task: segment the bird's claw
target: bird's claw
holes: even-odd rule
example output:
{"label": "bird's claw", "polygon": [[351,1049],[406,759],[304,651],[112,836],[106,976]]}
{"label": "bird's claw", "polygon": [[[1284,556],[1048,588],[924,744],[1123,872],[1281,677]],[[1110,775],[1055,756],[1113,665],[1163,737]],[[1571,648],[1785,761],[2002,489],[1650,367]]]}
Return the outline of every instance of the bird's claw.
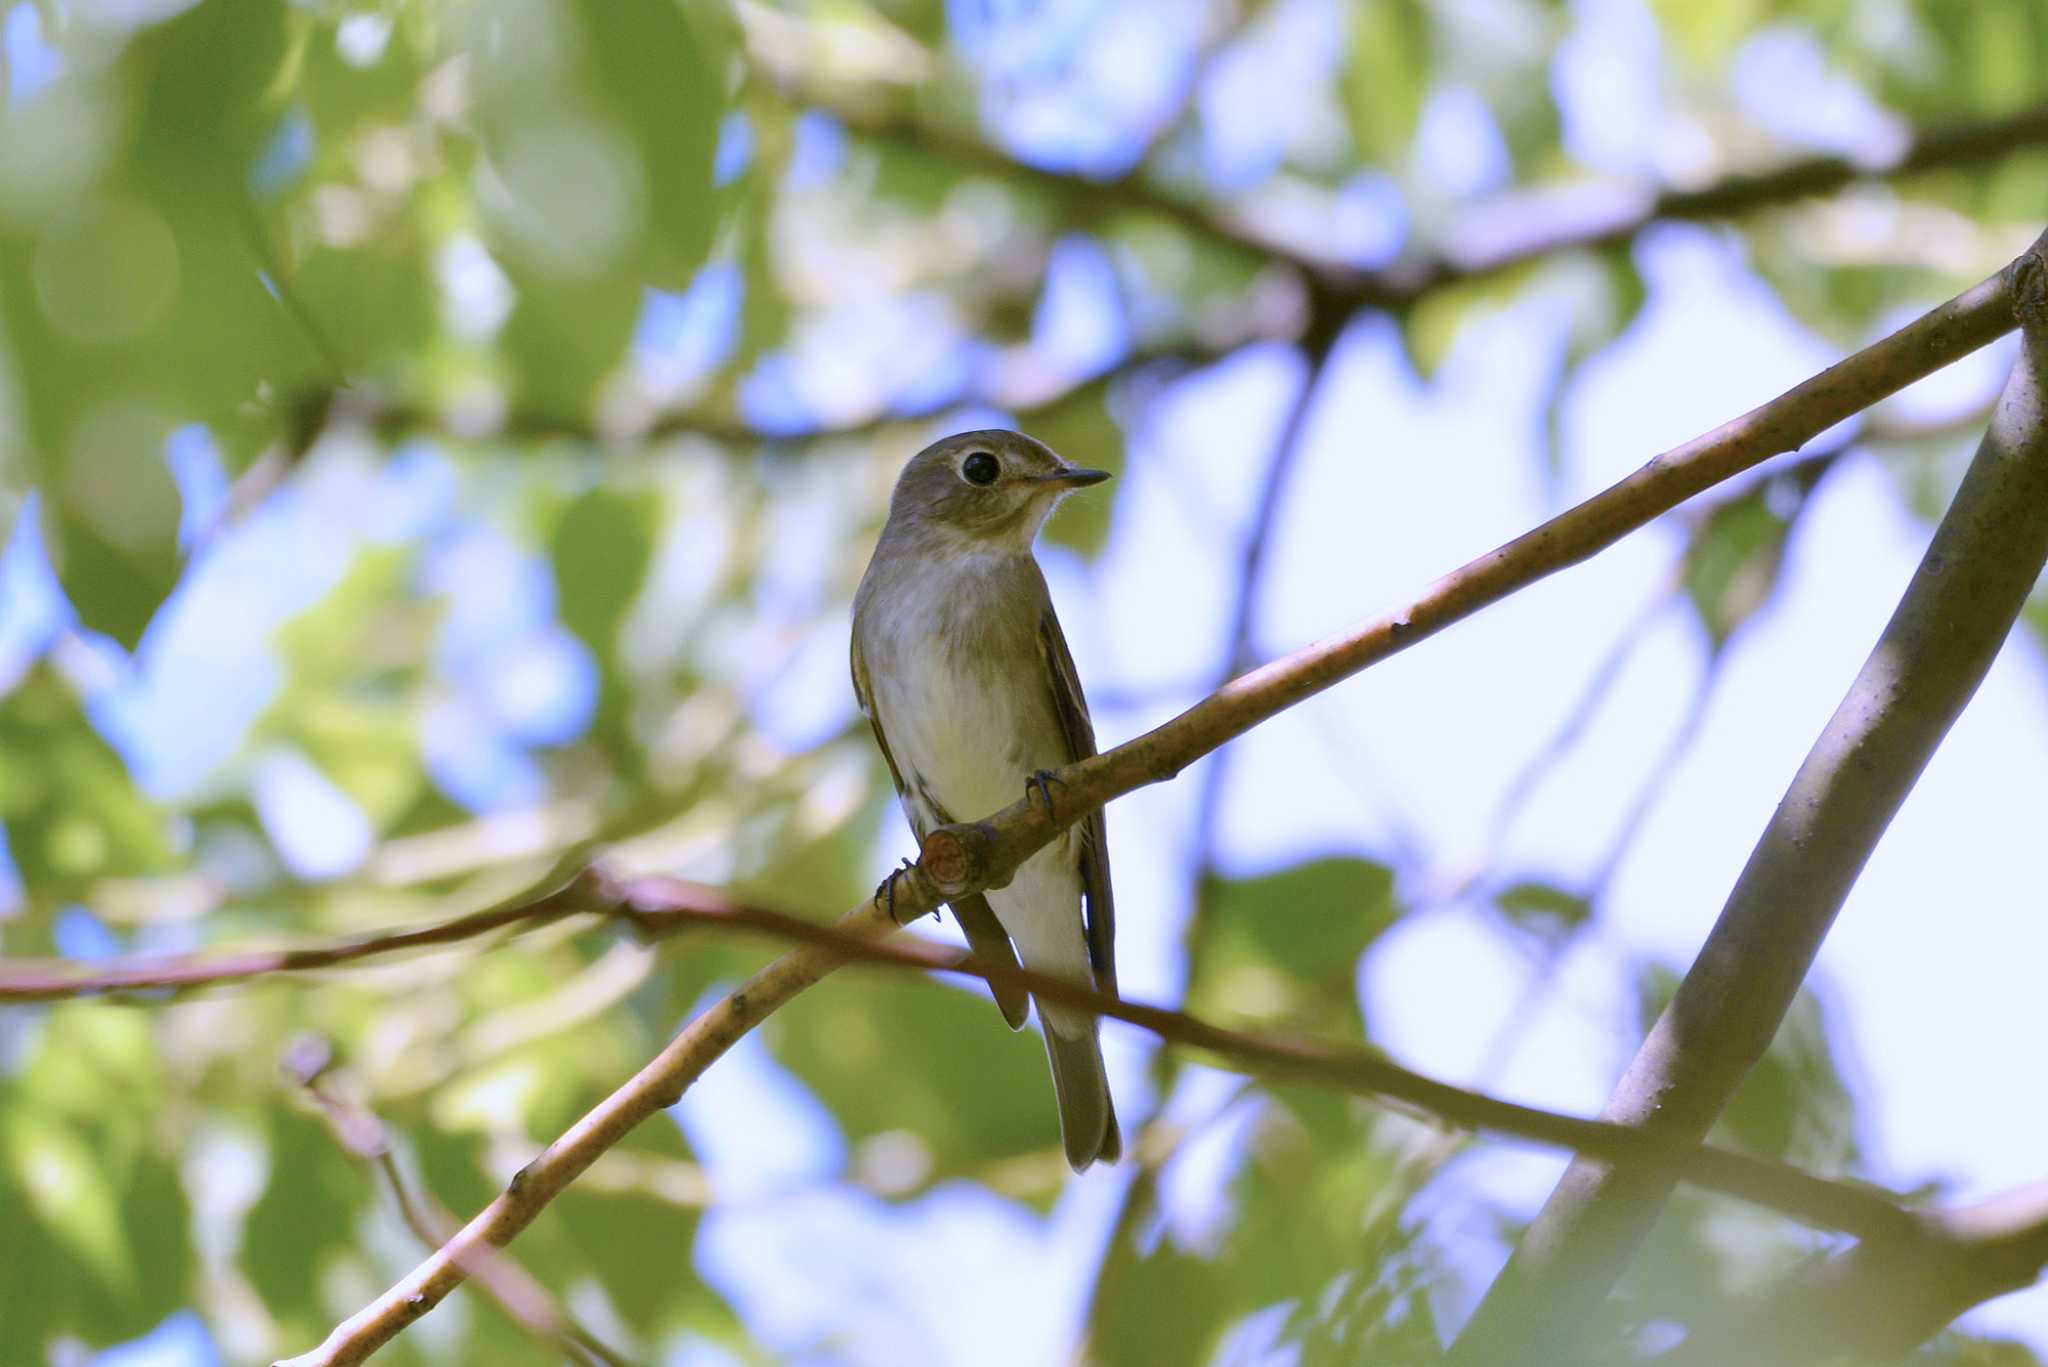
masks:
{"label": "bird's claw", "polygon": [[1064,781],[1054,771],[1047,769],[1040,769],[1033,772],[1027,779],[1027,797],[1035,795],[1043,805],[1049,821],[1055,819],[1054,806],[1049,785],[1065,786]]}
{"label": "bird's claw", "polygon": [[906,857],[901,860],[901,868],[891,871],[877,887],[871,900],[874,904],[883,905],[891,920],[895,920],[895,884],[898,878],[915,867],[914,861]]}

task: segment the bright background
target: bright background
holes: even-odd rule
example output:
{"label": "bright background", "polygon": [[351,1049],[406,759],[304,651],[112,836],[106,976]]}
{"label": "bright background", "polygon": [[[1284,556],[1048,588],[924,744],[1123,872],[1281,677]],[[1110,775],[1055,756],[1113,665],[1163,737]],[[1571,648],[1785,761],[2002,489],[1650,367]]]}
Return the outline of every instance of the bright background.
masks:
{"label": "bright background", "polygon": [[[0,461],[0,949],[74,960],[411,923],[508,896],[582,842],[824,916],[854,902],[911,843],[846,683],[846,608],[901,461],[944,432],[1016,423],[1121,478],[1064,509],[1042,554],[1106,746],[1155,725],[1209,691],[1227,664],[1256,507],[1305,376],[1299,261],[1371,267],[1819,152],[1880,166],[1917,126],[2013,113],[2042,98],[2043,17],[2025,7],[1503,0],[668,6],[152,4],[51,0],[5,7],[0,211],[9,442]],[[1271,722],[1229,750],[1112,807],[1122,991],[1230,1020],[1365,1037],[1419,1070],[1559,1111],[1594,1113],[1898,598],[2013,351],[2001,344],[1832,435],[1819,484],[1740,484],[1712,520],[1679,515]],[[750,1038],[514,1249],[598,1336],[648,1362],[964,1362],[1134,1361],[1310,1362],[1339,1342],[1411,1350],[1455,1329],[1562,1168],[1555,1154],[1449,1141],[1360,1105],[1256,1087],[1106,1026],[1114,1091],[1144,1161],[1065,1175],[1039,1049],[961,988],[847,973]],[[651,948],[599,927],[188,999],[13,1008],[0,1015],[0,1200],[31,1219],[0,1262],[7,1358],[133,1366],[255,1361],[306,1347],[422,1252],[274,1063],[306,1031],[333,1041],[340,1085],[387,1120],[418,1180],[462,1214],[764,951],[690,938]],[[1400,603],[1430,579],[1778,392],[2005,262],[2035,234],[2048,160],[2019,149],[1989,162],[1767,207],[1733,225],[1676,223],[1435,293],[1400,320],[1359,310],[1316,380],[1251,590],[1249,654],[1263,659]],[[1786,1030],[1720,1137],[1821,1171],[1964,1200],[2039,1179],[2048,1101],[2024,1079],[2048,1024],[2035,823],[2048,798],[2048,686],[2032,621],[2010,645],[1868,865]],[[1689,1197],[1632,1278],[1625,1315],[1676,1323],[1824,1243],[1756,1213]],[[465,1292],[393,1346],[393,1361],[553,1361]],[[1975,1310],[1960,1328],[2048,1350],[2048,1297],[2031,1290]],[[1218,230],[1146,212],[1127,170],[1217,210]],[[187,144],[150,115],[197,108]]]}

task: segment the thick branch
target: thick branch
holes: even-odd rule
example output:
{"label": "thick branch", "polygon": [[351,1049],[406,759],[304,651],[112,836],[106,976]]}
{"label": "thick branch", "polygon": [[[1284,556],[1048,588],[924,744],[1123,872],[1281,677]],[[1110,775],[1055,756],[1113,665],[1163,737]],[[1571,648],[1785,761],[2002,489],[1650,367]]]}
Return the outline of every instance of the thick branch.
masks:
{"label": "thick branch", "polygon": [[[940,828],[927,839],[918,866],[892,879],[894,914],[905,921],[927,913],[947,898],[1002,885],[1021,861],[1053,839],[1059,829],[1125,792],[1172,777],[1179,769],[1271,716],[1549,574],[1589,556],[1706,487],[1791,448],[2013,327],[2010,272],[2003,272],[1761,408],[1654,460],[1614,487],[1431,585],[1407,608],[1253,670],[1152,732],[1059,772],[1057,822],[1040,804],[1021,800],[982,822]],[[675,1101],[709,1063],[762,1018],[845,961],[839,951],[809,944],[783,956],[690,1023],[659,1055],[550,1146],[446,1246],[294,1364],[326,1367],[359,1362],[446,1295],[461,1279],[464,1248],[507,1243],[557,1193],[640,1121]],[[839,930],[866,940],[886,937],[898,922],[869,904],[840,919]]]}
{"label": "thick branch", "polygon": [[[1799,771],[1742,873],[1697,960],[1621,1079],[1604,1113],[1607,1119],[1703,1137],[1754,1062],[1767,1048],[1849,890],[1920,772],[1987,672],[2048,556],[2048,331],[2030,315],[2017,361],[1972,465],[1879,643]],[[1668,1179],[1580,1160],[1567,1173],[1458,1342],[1452,1360],[1465,1365],[1572,1359],[1575,1341],[1659,1214],[1671,1187]],[[2021,312],[2048,306],[2048,237],[2019,263]]]}

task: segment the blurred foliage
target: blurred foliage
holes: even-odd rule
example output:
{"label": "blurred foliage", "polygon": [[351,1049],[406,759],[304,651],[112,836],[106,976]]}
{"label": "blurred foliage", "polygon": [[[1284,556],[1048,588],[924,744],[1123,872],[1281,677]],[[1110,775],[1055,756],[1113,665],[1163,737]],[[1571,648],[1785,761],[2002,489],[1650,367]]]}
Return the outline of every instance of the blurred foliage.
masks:
{"label": "blurred foliage", "polygon": [[[519,896],[570,853],[600,846],[822,917],[868,895],[896,826],[886,776],[842,686],[844,612],[897,469],[941,417],[1014,418],[1074,458],[1121,472],[1150,397],[1196,364],[1300,333],[1313,291],[1392,254],[1453,260],[1570,228],[1551,200],[1614,170],[1558,106],[1559,73],[1589,21],[1548,0],[1072,6],[1054,18],[930,0],[196,0],[0,0],[0,502],[13,534],[0,613],[0,953],[85,959],[409,925]],[[229,1363],[303,1349],[419,1256],[389,1197],[274,1065],[303,1030],[334,1040],[339,1078],[387,1123],[424,1191],[462,1216],[769,949],[701,934],[649,949],[609,932],[562,926],[501,944],[224,993],[8,1008],[0,1038],[0,1360],[30,1362],[127,1340],[194,1306]],[[1482,1236],[1438,1227],[1464,1145],[1345,1097],[1248,1083],[1205,1111],[1190,1069],[1154,1108],[1121,1098],[1135,1170],[1093,1288],[1087,1352],[1101,1363],[1426,1361],[1514,1222],[1481,1200]],[[824,1115],[838,1167],[817,1177],[905,1207],[972,1188],[1039,1219],[1062,1188],[1040,1042],[1007,1032],[980,993],[851,971],[762,1030],[778,1076]],[[1659,1],[1664,116],[1682,155],[1641,159],[1681,189],[1832,148],[1791,132],[1727,73],[1763,40],[1800,43],[1888,128],[2015,114],[2048,93],[2048,8],[2023,4]],[[1756,272],[1800,325],[1845,346],[2006,259],[2048,203],[2048,153],[2039,149],[1757,210],[1734,227]],[[709,1185],[682,1130],[662,1121],[635,1134],[518,1240],[516,1258],[608,1337],[647,1362],[694,1344],[765,1362],[768,1330],[697,1265]],[[1210,1017],[1370,1041],[1363,974],[1421,874],[1410,851],[1340,851],[1207,887],[1185,998]],[[1559,487],[1558,413],[1579,372],[1636,327],[1653,293],[1627,240],[1447,281],[1400,311],[1408,364],[1425,377],[1507,310],[1563,310],[1541,477]],[[1832,1022],[1805,997],[1723,1123],[1726,1142],[1834,1174],[1866,1165]],[[1618,1301],[1617,1335],[1706,1315],[1811,1249],[1779,1221],[1688,1195]],[[1686,526],[1682,586],[1713,651],[1766,608],[1822,462],[1743,489]],[[391,1362],[544,1363],[556,1357],[482,1304],[459,1296],[388,1349]],[[1557,949],[1599,918],[1599,889],[1513,868],[1489,887],[1496,928]],[[1139,117],[1099,69],[1131,17],[1172,37],[1185,98]],[[1937,512],[1970,432],[1872,434],[1919,509]],[[1110,495],[1074,501],[1046,532],[1070,563],[1102,555],[1123,511]],[[1112,325],[1080,341],[1049,275],[1064,252]],[[1950,1334],[1928,1361],[2034,1362],[2024,1350]],[[55,574],[44,621],[25,598],[38,546]],[[1444,129],[1464,120],[1485,156],[1445,157]],[[1080,152],[1029,151],[1064,118]],[[1351,229],[1377,212],[1393,241],[1361,247]],[[1660,969],[1636,984],[1646,1013],[1671,990]]]}

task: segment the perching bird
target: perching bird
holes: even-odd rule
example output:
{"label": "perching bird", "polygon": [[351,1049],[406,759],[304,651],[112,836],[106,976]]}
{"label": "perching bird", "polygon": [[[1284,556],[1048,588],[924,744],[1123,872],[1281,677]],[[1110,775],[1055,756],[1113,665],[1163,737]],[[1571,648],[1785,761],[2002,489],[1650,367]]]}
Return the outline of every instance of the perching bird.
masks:
{"label": "perching bird", "polygon": [[[1072,659],[1031,547],[1037,532],[1065,493],[1107,479],[1107,472],[1071,466],[1044,445],[1017,432],[985,429],[945,438],[913,457],[898,479],[881,537],[855,597],[851,658],[855,694],[871,723],[919,841],[940,825],[981,818],[1010,805],[1033,783],[1050,802],[1042,774],[1096,753],[1092,726]],[[1017,964],[1113,993],[1113,904],[1103,817],[1098,809],[1022,864],[1006,887],[950,903],[974,952],[998,964]],[[1039,1001],[1067,1158],[1076,1171],[1120,1157],[1121,1143],[1092,1014]],[[994,995],[1012,1029],[1022,1028],[1026,1006],[1020,990],[997,987]]]}

